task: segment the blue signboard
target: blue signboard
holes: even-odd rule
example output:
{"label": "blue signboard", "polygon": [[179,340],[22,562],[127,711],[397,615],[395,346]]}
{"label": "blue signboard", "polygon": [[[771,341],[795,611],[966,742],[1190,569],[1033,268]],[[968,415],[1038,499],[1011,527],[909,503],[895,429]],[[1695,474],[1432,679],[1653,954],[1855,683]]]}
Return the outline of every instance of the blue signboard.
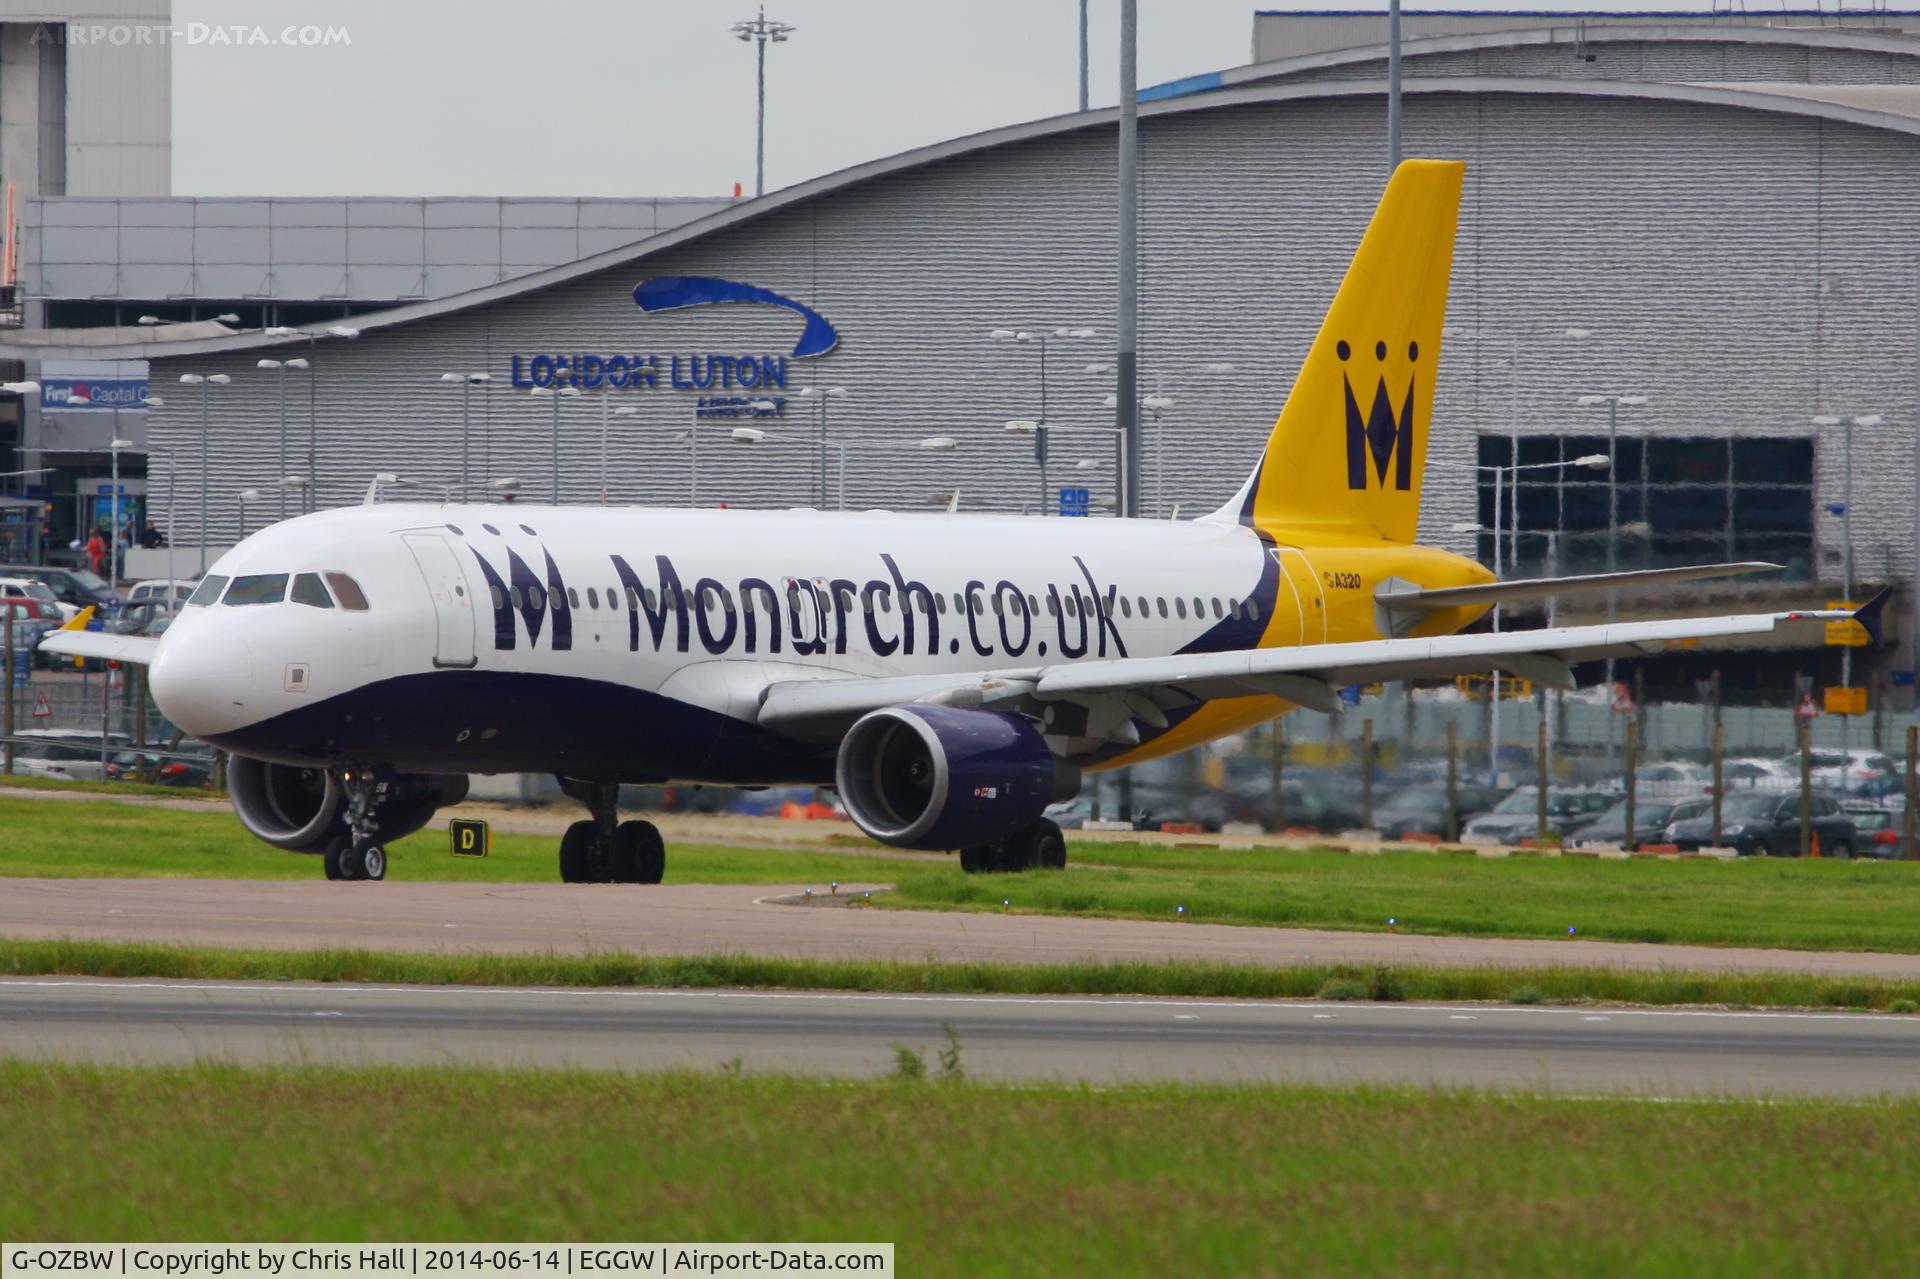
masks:
{"label": "blue signboard", "polygon": [[33,649],[22,645],[16,645],[14,655],[13,685],[17,688],[24,688],[28,686],[32,670]]}
{"label": "blue signboard", "polygon": [[1091,489],[1086,487],[1063,487],[1058,490],[1059,512],[1060,516],[1086,517],[1090,515],[1091,501]]}
{"label": "blue signboard", "polygon": [[1890,672],[1890,683],[1896,687],[1912,687],[1915,683],[1915,672],[1910,669],[1896,669]]}
{"label": "blue signboard", "polygon": [[645,315],[712,305],[755,304],[787,310],[804,321],[800,336],[790,351],[725,351],[526,352],[509,354],[510,385],[520,389],[569,385],[584,390],[648,390],[656,388],[742,394],[745,401],[766,396],[787,386],[789,362],[822,356],[834,350],[839,340],[835,327],[820,313],[793,299],[758,286],[710,277],[675,276],[644,280],[632,290],[635,304]]}
{"label": "blue signboard", "polygon": [[149,385],[145,377],[78,377],[44,376],[39,379],[41,390],[41,406],[43,410],[70,411],[144,411]]}
{"label": "blue signboard", "polygon": [[1361,702],[1361,687],[1356,684],[1340,687],[1338,695],[1341,702],[1346,708],[1356,708]]}

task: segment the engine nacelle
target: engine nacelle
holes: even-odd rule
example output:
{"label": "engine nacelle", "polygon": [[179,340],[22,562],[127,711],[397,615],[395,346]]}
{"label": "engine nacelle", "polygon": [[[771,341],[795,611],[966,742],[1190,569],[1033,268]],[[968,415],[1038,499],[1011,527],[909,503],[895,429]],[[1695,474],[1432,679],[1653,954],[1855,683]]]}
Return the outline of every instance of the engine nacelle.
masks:
{"label": "engine nacelle", "polygon": [[835,772],[841,800],[852,820],[868,835],[889,845],[924,850],[946,850],[995,843],[1038,819],[1049,804],[1078,794],[1079,769],[1055,757],[1029,719],[1013,713],[916,703],[876,710],[861,718],[841,741]]}
{"label": "engine nacelle", "polygon": [[[292,851],[320,852],[334,836],[348,833],[345,819],[346,797],[333,774],[325,769],[270,763],[237,754],[230,757],[227,772],[229,792],[237,816],[248,831],[269,844]],[[468,792],[466,775],[401,775],[389,782],[374,811],[381,843],[390,842],[421,829],[440,807],[461,802]]]}

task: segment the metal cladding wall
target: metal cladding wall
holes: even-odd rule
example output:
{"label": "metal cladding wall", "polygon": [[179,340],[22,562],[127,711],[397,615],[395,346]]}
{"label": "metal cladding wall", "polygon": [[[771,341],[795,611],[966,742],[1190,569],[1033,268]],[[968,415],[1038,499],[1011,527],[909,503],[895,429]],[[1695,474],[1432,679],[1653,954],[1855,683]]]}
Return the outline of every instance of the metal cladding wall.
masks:
{"label": "metal cladding wall", "polygon": [[[1595,432],[1606,415],[1573,404],[1583,392],[1644,393],[1650,404],[1621,414],[1624,433],[1812,435],[1814,413],[1883,414],[1885,425],[1856,439],[1855,541],[1863,580],[1912,573],[1920,138],[1786,112],[1629,96],[1477,91],[1415,87],[1405,106],[1408,153],[1465,158],[1468,170],[1448,319],[1473,340],[1449,340],[1442,358],[1422,530],[1427,541],[1471,550],[1448,525],[1475,519],[1473,444],[1479,431]],[[643,316],[630,293],[643,278],[705,274],[772,288],[819,310],[839,329],[835,351],[790,364],[786,394],[805,384],[845,386],[852,395],[832,408],[834,438],[859,441],[848,474],[848,505],[924,509],[927,495],[959,487],[963,509],[1019,509],[1038,488],[1029,441],[1005,433],[1005,419],[1038,416],[1037,352],[986,337],[994,327],[1094,326],[1100,336],[1051,351],[1049,416],[1060,425],[1104,426],[1112,378],[1083,368],[1110,355],[1114,261],[1112,128],[1106,124],[1005,145],[843,189],[585,279],[345,341],[321,341],[313,351],[322,505],[354,501],[376,469],[437,482],[459,477],[461,390],[437,382],[442,371],[488,370],[497,383],[475,396],[474,477],[520,476],[528,499],[545,500],[550,405],[506,386],[513,353],[783,353],[799,338],[799,319],[775,306],[709,306]],[[1164,475],[1151,432],[1143,486],[1150,512],[1177,501],[1189,515],[1224,502],[1249,470],[1380,192],[1382,103],[1375,93],[1267,102],[1258,90],[1197,100],[1143,117],[1142,384],[1178,399],[1164,424]],[[156,362],[153,442],[178,464],[177,540],[195,541],[201,458],[197,392],[170,384],[183,371],[231,373],[234,385],[210,391],[213,539],[232,538],[239,488],[269,485],[278,472],[275,385],[250,352]],[[676,505],[690,498],[687,428],[694,393],[662,387],[612,394],[641,413],[612,419],[612,500]],[[724,422],[702,428],[700,501],[774,507],[815,501],[815,454],[809,445],[731,443]],[[599,493],[600,406],[592,394],[564,405],[565,500],[593,501]],[[1086,482],[1073,461],[1111,456],[1106,436],[1057,437],[1053,482]],[[1817,448],[1818,501],[1837,499],[1841,462],[1837,433]],[[290,379],[296,460],[309,422],[307,381]],[[1837,528],[1821,527],[1824,577],[1837,577]],[[938,432],[960,440],[957,454],[928,454],[917,442]],[[155,454],[151,492],[167,493],[170,458]],[[791,402],[784,430],[807,437],[811,421]],[[1109,473],[1092,472],[1096,500],[1112,492]],[[1237,371],[1209,376],[1199,366],[1223,359]]]}

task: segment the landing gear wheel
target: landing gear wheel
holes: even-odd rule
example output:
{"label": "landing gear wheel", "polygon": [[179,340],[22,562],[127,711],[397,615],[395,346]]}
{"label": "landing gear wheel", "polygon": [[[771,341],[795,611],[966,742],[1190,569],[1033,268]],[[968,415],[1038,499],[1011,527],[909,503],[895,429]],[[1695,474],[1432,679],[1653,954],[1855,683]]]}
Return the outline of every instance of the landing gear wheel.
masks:
{"label": "landing gear wheel", "polygon": [[372,881],[384,880],[387,867],[387,856],[383,846],[376,844],[365,847],[357,853],[359,864],[359,878]]}
{"label": "landing gear wheel", "polygon": [[999,870],[1016,872],[1032,869],[1057,869],[1065,866],[1064,839],[1057,824],[1047,819],[1042,819],[1010,835],[999,847]]}
{"label": "landing gear wheel", "polygon": [[350,843],[338,852],[339,879],[351,881],[359,880],[365,877],[360,851]]}
{"label": "landing gear wheel", "polygon": [[1044,818],[1039,824],[1042,828],[1036,842],[1039,859],[1033,864],[1042,869],[1061,870],[1065,868],[1067,860],[1064,836],[1056,822]]}
{"label": "landing gear wheel", "polygon": [[346,859],[352,844],[351,837],[346,835],[337,835],[328,840],[323,849],[323,864],[326,878],[332,882],[352,878],[347,872]]}
{"label": "landing gear wheel", "polygon": [[657,884],[663,879],[665,851],[663,840],[657,828],[650,822],[635,820],[621,823],[614,831],[611,851],[612,881],[622,883]]}
{"label": "landing gear wheel", "polygon": [[560,872],[563,882],[572,883],[595,882],[595,867],[597,846],[600,840],[598,828],[593,821],[579,821],[570,825],[563,835],[559,852]]}
{"label": "landing gear wheel", "polygon": [[991,844],[961,848],[959,856],[961,869],[967,874],[977,874],[988,873],[999,869],[999,846]]}

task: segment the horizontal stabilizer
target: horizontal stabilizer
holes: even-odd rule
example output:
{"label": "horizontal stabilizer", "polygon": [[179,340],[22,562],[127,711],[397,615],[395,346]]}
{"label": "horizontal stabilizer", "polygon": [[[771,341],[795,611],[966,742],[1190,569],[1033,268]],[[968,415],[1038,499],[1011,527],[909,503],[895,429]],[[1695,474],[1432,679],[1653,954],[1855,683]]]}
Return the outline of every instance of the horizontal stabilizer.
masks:
{"label": "horizontal stabilizer", "polygon": [[41,652],[147,665],[151,665],[159,644],[157,638],[99,632],[56,630],[45,637],[38,646]]}
{"label": "horizontal stabilizer", "polygon": [[1782,571],[1782,565],[1764,562],[1736,562],[1552,578],[1517,580],[1448,588],[1422,589],[1395,582],[1386,584],[1375,594],[1377,602],[1390,609],[1426,612],[1462,606],[1499,604],[1518,600],[1631,588],[1748,574]]}

